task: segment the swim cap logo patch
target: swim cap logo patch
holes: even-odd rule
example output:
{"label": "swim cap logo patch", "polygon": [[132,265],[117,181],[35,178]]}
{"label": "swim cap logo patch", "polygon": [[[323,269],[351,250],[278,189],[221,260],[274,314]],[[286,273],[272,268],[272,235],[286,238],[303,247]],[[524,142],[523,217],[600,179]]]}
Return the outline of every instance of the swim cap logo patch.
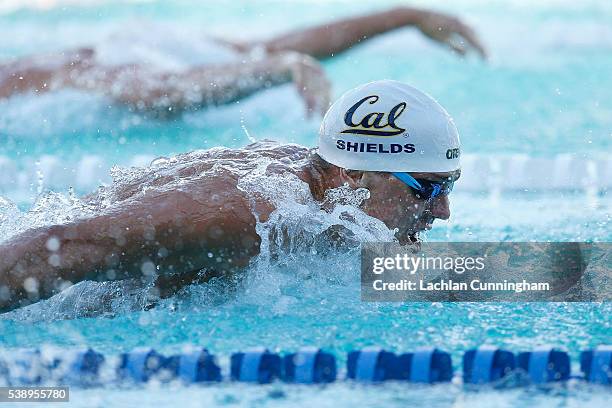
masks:
{"label": "swim cap logo patch", "polygon": [[349,128],[342,131],[341,133],[355,134],[386,137],[395,136],[405,132],[404,128],[399,127],[395,124],[395,120],[402,114],[406,107],[406,102],[401,102],[390,110],[385,123],[385,113],[377,112],[370,113],[363,117],[359,122],[355,123],[353,116],[358,108],[363,105],[367,100],[369,104],[374,104],[379,100],[379,96],[371,95],[363,98],[353,105],[345,114],[344,121]]}
{"label": "swim cap logo patch", "polygon": [[453,149],[448,149],[446,153],[446,157],[448,160],[460,158],[460,149],[458,148],[451,148]]}

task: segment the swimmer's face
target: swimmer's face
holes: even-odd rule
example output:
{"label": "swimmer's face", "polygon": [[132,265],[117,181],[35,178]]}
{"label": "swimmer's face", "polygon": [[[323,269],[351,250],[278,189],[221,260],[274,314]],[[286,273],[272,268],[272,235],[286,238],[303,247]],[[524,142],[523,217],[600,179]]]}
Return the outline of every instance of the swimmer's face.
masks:
{"label": "swimmer's face", "polygon": [[[389,173],[369,172],[347,172],[347,176],[353,180],[354,186],[367,188],[370,192],[370,198],[364,202],[363,209],[367,214],[381,220],[391,229],[399,229],[395,237],[403,244],[417,241],[419,231],[430,230],[435,219],[447,220],[450,216],[449,199],[448,195],[441,195],[427,201],[417,197],[412,189]],[[415,179],[424,179],[436,182],[459,179],[460,171],[449,173],[410,173]]]}

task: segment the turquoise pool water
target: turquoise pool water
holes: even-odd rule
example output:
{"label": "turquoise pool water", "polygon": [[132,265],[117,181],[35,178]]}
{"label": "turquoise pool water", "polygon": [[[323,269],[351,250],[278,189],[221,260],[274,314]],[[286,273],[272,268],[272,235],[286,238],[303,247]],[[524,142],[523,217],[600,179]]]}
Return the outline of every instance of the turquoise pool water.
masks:
{"label": "turquoise pool water", "polygon": [[[437,223],[425,239],[432,241],[611,241],[612,202],[607,192],[612,175],[610,156],[612,141],[612,25],[612,7],[608,2],[514,1],[481,2],[464,0],[433,5],[466,18],[480,34],[491,53],[489,62],[457,58],[408,29],[382,36],[324,63],[336,96],[362,82],[383,78],[406,81],[435,96],[455,116],[466,154],[465,174],[453,194],[451,221]],[[457,372],[462,351],[486,342],[519,351],[550,343],[568,349],[576,363],[579,350],[612,341],[612,307],[608,304],[366,304],[359,301],[359,260],[357,252],[321,257],[302,247],[279,265],[260,258],[248,271],[245,281],[230,294],[220,285],[194,286],[150,311],[133,311],[137,303],[127,299],[115,303],[103,316],[88,317],[92,299],[103,290],[97,283],[83,283],[65,296],[5,315],[0,320],[0,348],[89,346],[111,354],[146,345],[170,355],[189,344],[204,345],[223,358],[240,349],[261,345],[280,351],[291,351],[303,345],[319,345],[341,357],[350,349],[375,344],[405,352],[423,345],[436,345],[451,352]],[[302,103],[290,85],[263,92],[234,105],[188,114],[170,121],[157,121],[133,114],[99,97],[68,90],[36,97],[27,94],[0,101],[0,197],[0,241],[27,227],[57,222],[67,214],[80,215],[79,201],[69,193],[84,194],[109,181],[110,166],[146,165],[153,157],[215,146],[237,147],[265,138],[314,146],[319,119],[304,119]],[[200,4],[189,0],[151,2],[92,1],[76,7],[68,1],[49,1],[50,8],[19,7],[11,0],[0,7],[0,59],[91,44],[99,46],[110,59],[146,55],[164,62],[198,63],[197,41],[205,33],[244,39],[248,33],[267,36],[295,27],[396,4],[388,1],[370,5],[350,1],[230,2]],[[277,384],[259,387],[230,384],[212,387],[150,386],[144,390],[100,389],[72,392],[72,406],[178,404],[185,406],[402,406],[418,404],[425,406],[606,406],[610,391],[574,382],[545,392],[532,389],[471,392],[456,384],[425,387],[391,384],[373,387],[338,384],[321,389]],[[384,237],[384,231],[361,233],[362,240]],[[297,211],[289,201],[283,211]]]}

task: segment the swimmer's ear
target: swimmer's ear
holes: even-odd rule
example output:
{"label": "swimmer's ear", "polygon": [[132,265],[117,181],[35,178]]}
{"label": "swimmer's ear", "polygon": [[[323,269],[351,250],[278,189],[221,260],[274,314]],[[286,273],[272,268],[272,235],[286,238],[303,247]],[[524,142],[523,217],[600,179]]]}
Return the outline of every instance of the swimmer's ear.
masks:
{"label": "swimmer's ear", "polygon": [[357,170],[349,170],[341,168],[340,173],[343,183],[348,183],[351,188],[357,188],[362,187],[362,180],[365,172]]}

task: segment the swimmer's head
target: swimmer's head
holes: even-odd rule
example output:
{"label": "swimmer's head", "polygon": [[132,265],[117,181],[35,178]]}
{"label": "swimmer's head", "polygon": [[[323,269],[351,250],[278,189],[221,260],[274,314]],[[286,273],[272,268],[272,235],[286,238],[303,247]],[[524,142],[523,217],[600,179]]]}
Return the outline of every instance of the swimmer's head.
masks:
{"label": "swimmer's head", "polygon": [[384,80],[365,84],[346,93],[330,107],[322,123],[319,136],[319,156],[325,161],[338,169],[338,178],[355,188],[362,187],[370,189],[370,199],[366,200],[363,207],[368,214],[382,220],[390,228],[398,228],[397,238],[402,242],[416,241],[419,232],[430,228],[435,218],[448,219],[450,215],[448,195],[460,174],[460,145],[458,133],[452,118],[433,98],[408,85],[395,81]]}

